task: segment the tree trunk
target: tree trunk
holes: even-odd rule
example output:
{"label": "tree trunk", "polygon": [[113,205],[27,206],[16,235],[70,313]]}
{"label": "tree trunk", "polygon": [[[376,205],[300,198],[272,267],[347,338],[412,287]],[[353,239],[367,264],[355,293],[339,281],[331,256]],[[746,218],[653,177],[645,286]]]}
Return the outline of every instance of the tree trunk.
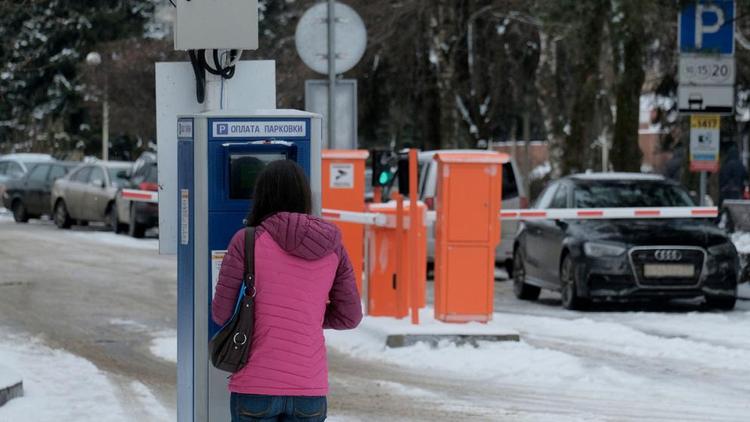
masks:
{"label": "tree trunk", "polygon": [[563,153],[564,125],[561,118],[564,113],[557,94],[556,73],[557,73],[556,58],[557,53],[556,42],[553,35],[540,30],[540,48],[539,59],[536,72],[535,84],[538,92],[537,102],[541,111],[548,142],[549,159],[551,167],[551,176],[555,178],[561,176],[561,161]]}
{"label": "tree trunk", "polygon": [[[647,40],[644,34],[643,16],[642,11],[643,1],[630,1],[621,3],[623,18],[617,29],[618,36],[612,38],[617,42],[613,49],[616,56],[614,67],[617,75],[616,90],[616,114],[612,150],[612,165],[616,171],[629,171],[640,172],[642,155],[638,142],[638,135],[640,116],[640,100],[642,87],[645,79],[644,62],[644,45]],[[621,52],[618,58],[617,52]]]}

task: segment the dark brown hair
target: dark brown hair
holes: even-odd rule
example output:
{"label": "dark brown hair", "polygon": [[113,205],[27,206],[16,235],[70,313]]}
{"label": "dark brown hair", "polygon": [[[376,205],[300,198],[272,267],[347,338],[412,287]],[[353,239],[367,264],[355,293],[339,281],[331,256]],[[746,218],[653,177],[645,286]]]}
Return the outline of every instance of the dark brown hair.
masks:
{"label": "dark brown hair", "polygon": [[259,226],[267,218],[278,212],[289,212],[310,214],[312,209],[311,191],[309,182],[303,170],[296,162],[289,160],[278,160],[268,164],[258,177],[255,187],[253,203],[247,221],[247,226]]}

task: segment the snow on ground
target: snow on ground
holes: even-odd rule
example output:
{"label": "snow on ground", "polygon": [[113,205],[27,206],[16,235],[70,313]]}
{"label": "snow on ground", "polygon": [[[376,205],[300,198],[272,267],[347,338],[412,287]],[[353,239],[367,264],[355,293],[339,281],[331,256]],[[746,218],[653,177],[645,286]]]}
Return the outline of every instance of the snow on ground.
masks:
{"label": "snow on ground", "polygon": [[[114,422],[135,420],[132,408],[133,403],[123,401],[123,387],[116,384],[103,372],[86,360],[61,350],[49,348],[40,339],[2,332],[0,336],[0,362],[18,372],[23,378],[24,396],[10,401],[0,409],[0,422],[19,422],[23,421],[46,422],[68,421],[85,422],[113,421]],[[146,421],[162,421],[170,419],[170,412],[159,403],[148,388],[138,381],[130,381],[127,394],[138,400],[138,407],[144,409]]]}
{"label": "snow on ground", "polygon": [[117,326],[133,332],[141,334],[151,339],[148,345],[150,353],[160,359],[173,363],[177,363],[177,336],[176,331],[172,329],[168,329],[160,331],[155,331],[150,327],[136,321],[117,318],[108,320],[111,325]]}
{"label": "snow on ground", "polygon": [[0,364],[0,390],[16,385],[22,381],[22,377],[15,371],[7,367]]}
{"label": "snow on ground", "polygon": [[738,286],[738,297],[746,300],[750,300],[750,282],[746,282],[741,284]]}
{"label": "snow on ground", "polygon": [[5,208],[1,207],[0,208],[0,221],[5,220],[12,220],[13,218],[11,212]]}
{"label": "snow on ground", "polygon": [[175,330],[168,330],[163,332],[154,334],[156,337],[152,339],[149,349],[152,354],[157,357],[166,361],[176,363],[177,361],[177,338]]}
{"label": "snow on ground", "polygon": [[[385,348],[385,333],[414,330],[405,322],[389,318],[367,317],[355,331],[326,332],[327,344],[337,350],[358,358],[466,380],[471,385],[487,385],[509,394],[498,396],[498,406],[529,410],[529,395],[538,398],[532,410],[537,416],[561,406],[572,408],[570,414],[585,420],[630,420],[645,417],[679,420],[715,420],[740,421],[750,414],[748,379],[750,372],[750,311],[738,311],[727,313],[595,313],[575,313],[559,310],[567,318],[511,313],[495,313],[492,324],[521,332],[522,342],[480,342],[479,347],[459,346],[445,342],[434,348],[422,343],[402,348]],[[444,330],[478,331],[474,324],[450,326]],[[609,419],[613,412],[621,418]]]}
{"label": "snow on ground", "polygon": [[90,241],[101,243],[113,246],[121,246],[125,247],[152,250],[158,250],[158,239],[138,239],[125,235],[106,231],[76,230],[66,232],[66,234],[72,238],[84,239]]}
{"label": "snow on ground", "polygon": [[736,232],[732,234],[732,240],[735,246],[740,254],[750,254],[750,232]]}

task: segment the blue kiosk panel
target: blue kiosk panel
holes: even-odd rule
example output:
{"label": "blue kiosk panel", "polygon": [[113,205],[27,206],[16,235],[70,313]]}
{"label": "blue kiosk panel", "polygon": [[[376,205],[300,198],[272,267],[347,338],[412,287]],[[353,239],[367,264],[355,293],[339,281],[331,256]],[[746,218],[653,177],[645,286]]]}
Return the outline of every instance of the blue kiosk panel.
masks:
{"label": "blue kiosk panel", "polygon": [[[233,235],[242,227],[252,205],[252,194],[258,174],[272,161],[288,159],[296,161],[310,178],[310,120],[292,119],[208,119],[209,134],[208,141],[208,182],[209,186],[208,223],[208,239],[209,251],[225,251]],[[210,304],[216,282],[209,273],[211,283],[208,298],[210,315]],[[220,327],[211,320],[209,324],[209,337],[214,335]]]}
{"label": "blue kiosk panel", "polygon": [[228,417],[228,393],[226,389],[226,374],[211,368],[208,361],[207,342],[220,328],[211,318],[211,302],[218,273],[216,266],[234,234],[244,226],[244,221],[251,209],[254,186],[258,175],[268,163],[277,160],[290,159],[298,163],[312,181],[314,194],[319,183],[320,125],[319,118],[308,113],[297,112],[300,117],[252,116],[248,117],[201,115],[178,119],[178,217],[178,415],[178,420],[190,422],[224,420]]}

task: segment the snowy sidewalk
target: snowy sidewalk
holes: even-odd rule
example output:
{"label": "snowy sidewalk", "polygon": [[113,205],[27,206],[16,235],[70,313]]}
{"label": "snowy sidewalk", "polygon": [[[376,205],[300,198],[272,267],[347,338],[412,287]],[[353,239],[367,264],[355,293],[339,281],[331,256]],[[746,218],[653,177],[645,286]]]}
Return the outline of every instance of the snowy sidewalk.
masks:
{"label": "snowy sidewalk", "polygon": [[[77,422],[122,421],[166,421],[174,419],[173,410],[164,408],[145,385],[137,381],[114,378],[99,369],[89,361],[58,349],[52,349],[39,340],[5,332],[0,329],[0,362],[23,377],[24,396],[10,401],[0,408],[0,422],[32,421],[41,422],[73,421]],[[0,367],[0,379],[3,371]]]}
{"label": "snowy sidewalk", "polygon": [[[425,343],[433,347],[449,343],[459,345],[469,344],[475,346],[480,342],[515,341],[520,341],[519,333],[495,321],[491,321],[485,324],[481,323],[444,323],[434,319],[434,311],[432,307],[420,309],[420,324],[416,325],[412,324],[409,317],[399,319],[388,317],[380,317],[366,316],[356,331],[370,338],[366,341],[394,348],[412,346],[418,343]],[[327,331],[326,336],[330,335],[342,342],[335,332]],[[365,341],[363,336],[355,341]]]}
{"label": "snowy sidewalk", "polygon": [[9,401],[15,398],[23,396],[23,385],[21,376],[14,371],[7,367],[0,365],[0,408]]}

